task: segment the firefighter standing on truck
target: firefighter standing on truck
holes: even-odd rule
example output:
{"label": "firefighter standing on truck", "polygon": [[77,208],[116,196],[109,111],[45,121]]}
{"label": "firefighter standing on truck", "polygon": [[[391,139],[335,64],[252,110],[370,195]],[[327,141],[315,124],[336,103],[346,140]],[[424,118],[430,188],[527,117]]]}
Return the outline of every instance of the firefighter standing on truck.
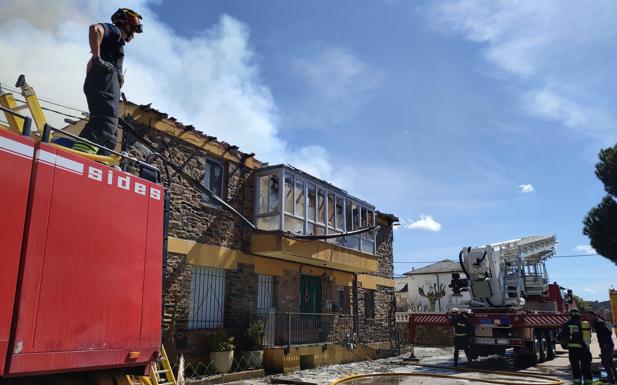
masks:
{"label": "firefighter standing on truck", "polygon": [[451,309],[454,319],[453,323],[454,327],[454,366],[458,366],[459,354],[459,350],[463,349],[467,358],[467,362],[471,362],[473,358],[473,353],[470,345],[473,334],[473,329],[469,320],[468,313],[457,308],[453,308]]}
{"label": "firefighter standing on truck", "polygon": [[[90,115],[89,121],[79,136],[102,146],[113,149],[116,145],[117,129],[119,115],[120,89],[123,84],[123,75],[122,68],[124,56],[124,45],[132,40],[135,33],[142,33],[141,15],[127,8],[121,8],[112,15],[111,19],[112,23],[100,23],[91,25],[89,29],[89,43],[92,55],[87,67],[87,73],[83,89],[86,96]],[[72,148],[81,151],[94,154],[99,153],[99,148],[79,141]]]}
{"label": "firefighter standing on truck", "polygon": [[612,385],[616,384],[617,376],[617,371],[613,361],[613,356],[614,344],[612,338],[612,333],[611,328],[607,325],[605,321],[597,317],[594,311],[586,311],[583,318],[590,323],[597,336],[598,342],[601,349],[601,362],[607,373],[608,383]]}
{"label": "firefighter standing on truck", "polygon": [[556,339],[567,346],[573,379],[573,384],[581,384],[581,373],[584,379],[583,384],[592,384],[592,372],[591,367],[592,357],[589,345],[591,341],[591,327],[588,321],[581,320],[581,314],[579,310],[575,308],[570,310],[570,320],[566,321],[562,327],[563,328]]}

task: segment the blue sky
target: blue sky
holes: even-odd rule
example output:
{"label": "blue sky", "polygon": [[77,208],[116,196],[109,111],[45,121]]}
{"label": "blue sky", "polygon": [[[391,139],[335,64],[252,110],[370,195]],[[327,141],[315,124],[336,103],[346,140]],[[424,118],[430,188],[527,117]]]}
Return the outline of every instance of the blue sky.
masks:
{"label": "blue sky", "polygon": [[[558,255],[591,253],[581,223],[587,211],[603,197],[602,186],[593,173],[598,150],[617,141],[616,77],[617,59],[617,3],[610,1],[548,1],[544,2],[351,0],[298,2],[280,0],[138,1],[93,1],[63,0],[48,4],[34,1],[0,0],[0,50],[12,54],[0,63],[0,82],[10,83],[24,71],[41,94],[79,107],[86,106],[81,87],[88,52],[86,34],[88,23],[105,20],[119,5],[133,7],[144,14],[145,32],[126,47],[127,96],[135,102],[148,104],[229,142],[269,163],[287,162],[334,183],[402,219],[395,235],[395,273],[402,273],[422,264],[397,263],[454,259],[463,246],[484,244],[535,234],[556,234],[559,240]],[[600,256],[552,259],[549,263],[550,276],[586,299],[606,300],[608,288],[616,283],[617,266]]]}

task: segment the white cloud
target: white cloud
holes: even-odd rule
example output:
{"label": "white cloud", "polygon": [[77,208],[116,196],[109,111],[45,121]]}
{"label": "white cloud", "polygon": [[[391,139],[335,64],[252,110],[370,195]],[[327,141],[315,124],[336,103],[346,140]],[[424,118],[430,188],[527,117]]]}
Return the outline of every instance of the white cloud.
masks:
{"label": "white cloud", "polygon": [[584,288],[583,291],[586,292],[590,293],[594,293],[597,292],[593,289],[589,288]]}
{"label": "white cloud", "polygon": [[[444,0],[433,3],[425,12],[439,29],[460,34],[482,47],[486,60],[503,73],[504,78],[512,80],[513,90],[519,91],[522,108],[531,115],[558,122],[604,144],[613,143],[617,138],[614,128],[617,117],[612,102],[615,98],[615,91],[607,83],[617,62],[617,55],[612,49],[617,43],[617,26],[614,22],[614,16],[617,11],[617,2],[586,0],[576,2],[514,2],[503,0]],[[609,52],[600,58],[595,52]]]}
{"label": "white cloud", "polygon": [[426,231],[437,232],[441,231],[442,225],[435,220],[431,215],[421,215],[419,219],[415,220],[401,220],[401,227],[405,229],[416,230],[422,230]]}
{"label": "white cloud", "polygon": [[576,251],[581,253],[584,254],[597,254],[597,251],[590,245],[577,245],[575,248]]}
{"label": "white cloud", "polygon": [[523,184],[518,186],[519,191],[523,193],[530,193],[535,191],[535,188],[530,184]]}

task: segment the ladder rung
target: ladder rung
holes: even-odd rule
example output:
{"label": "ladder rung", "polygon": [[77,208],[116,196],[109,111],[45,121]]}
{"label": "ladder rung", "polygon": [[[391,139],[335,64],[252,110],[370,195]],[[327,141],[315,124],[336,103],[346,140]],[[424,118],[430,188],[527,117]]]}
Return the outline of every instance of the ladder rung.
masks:
{"label": "ladder rung", "polygon": [[162,370],[156,370],[156,373],[166,373],[170,372],[170,370],[164,369]]}

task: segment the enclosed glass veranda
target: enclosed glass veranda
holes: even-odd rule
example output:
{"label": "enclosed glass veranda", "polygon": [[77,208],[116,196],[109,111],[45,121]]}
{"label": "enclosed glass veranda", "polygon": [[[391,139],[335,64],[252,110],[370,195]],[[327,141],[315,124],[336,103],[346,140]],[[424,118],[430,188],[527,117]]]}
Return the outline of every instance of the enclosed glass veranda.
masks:
{"label": "enclosed glass veranda", "polygon": [[[256,174],[256,215],[255,222],[258,228],[264,230],[279,230],[301,235],[332,235],[368,227],[375,226],[375,207],[348,194],[344,191],[326,182],[316,178],[302,171],[287,165],[278,165],[260,169]],[[375,255],[375,231],[371,230],[360,234],[344,236],[328,239],[328,242]]]}

